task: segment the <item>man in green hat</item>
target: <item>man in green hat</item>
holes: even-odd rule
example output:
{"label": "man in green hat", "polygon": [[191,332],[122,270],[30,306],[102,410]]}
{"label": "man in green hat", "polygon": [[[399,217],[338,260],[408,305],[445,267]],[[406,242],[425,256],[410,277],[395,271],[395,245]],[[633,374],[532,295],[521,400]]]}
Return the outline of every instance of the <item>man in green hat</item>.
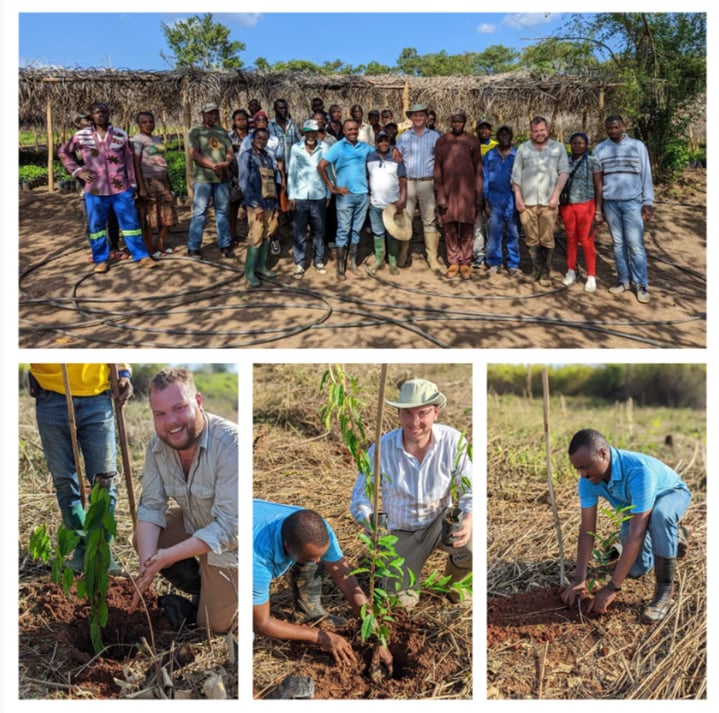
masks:
{"label": "man in green hat", "polygon": [[[452,427],[437,422],[441,410],[446,404],[446,398],[433,383],[424,379],[410,379],[403,384],[397,401],[386,400],[387,404],[398,409],[399,427],[383,436],[380,445],[380,459],[382,508],[387,517],[387,529],[398,538],[394,548],[405,561],[405,577],[397,585],[397,594],[404,608],[412,608],[419,600],[419,593],[410,582],[409,570],[419,582],[422,566],[437,547],[449,554],[445,572],[457,582],[472,572],[472,495],[471,491],[472,465],[465,436]],[[366,527],[372,523],[373,507],[366,493],[365,475],[359,473],[353,490],[350,511],[355,520]],[[461,525],[454,533],[449,545],[443,543],[442,528],[445,512],[452,504],[461,511]],[[374,466],[374,443],[367,452],[369,463]],[[453,602],[459,601],[459,593],[452,591],[449,596]],[[458,495],[457,502],[452,503],[453,490]]]}

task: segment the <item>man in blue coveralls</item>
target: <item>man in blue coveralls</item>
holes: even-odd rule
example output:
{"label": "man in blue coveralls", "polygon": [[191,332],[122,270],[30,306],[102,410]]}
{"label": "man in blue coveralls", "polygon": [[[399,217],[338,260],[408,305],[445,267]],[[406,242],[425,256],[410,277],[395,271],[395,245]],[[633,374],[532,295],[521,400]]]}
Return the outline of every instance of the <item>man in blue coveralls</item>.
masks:
{"label": "man in blue coveralls", "polygon": [[593,547],[598,497],[602,496],[616,508],[631,507],[631,518],[622,524],[620,536],[622,546],[620,555],[611,578],[593,597],[588,610],[603,614],[616,597],[626,577],[639,577],[654,567],[656,583],[653,599],[642,611],[641,619],[644,623],[657,624],[665,618],[670,607],[677,558],[685,555],[691,529],[678,523],[689,505],[690,491],[677,473],[660,461],[644,454],[616,449],[595,429],[582,429],[574,435],[569,446],[570,461],[580,475],[578,488],[581,510],[581,521],[575,577],[562,593],[562,599],[570,606],[587,592],[586,581],[587,569]]}

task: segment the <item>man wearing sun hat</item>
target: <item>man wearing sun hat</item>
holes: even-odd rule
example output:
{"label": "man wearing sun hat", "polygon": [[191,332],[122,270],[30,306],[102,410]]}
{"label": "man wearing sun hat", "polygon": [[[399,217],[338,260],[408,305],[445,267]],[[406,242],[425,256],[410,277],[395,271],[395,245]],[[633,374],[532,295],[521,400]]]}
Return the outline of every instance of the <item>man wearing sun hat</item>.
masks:
{"label": "man wearing sun hat", "polygon": [[[434,383],[424,379],[410,379],[403,384],[397,401],[386,400],[387,404],[398,409],[400,427],[384,435],[380,447],[381,495],[382,509],[387,517],[387,529],[398,539],[394,546],[398,554],[405,559],[405,570],[412,570],[418,583],[423,564],[437,547],[449,554],[445,574],[452,575],[452,581],[461,580],[472,571],[472,492],[463,485],[472,481],[472,465],[465,436],[452,427],[436,422],[447,401]],[[366,527],[372,522],[372,504],[366,493],[365,475],[359,473],[353,490],[350,511],[355,520]],[[453,504],[461,510],[461,527],[454,533],[452,545],[442,544],[442,523],[446,510],[451,504],[451,485],[457,484],[458,501]],[[403,606],[410,608],[417,603],[419,595],[406,573],[404,580],[397,584],[397,594]],[[373,469],[375,447],[374,443],[366,452]],[[453,601],[459,601],[459,594],[453,591],[450,596]]]}
{"label": "man wearing sun hat", "polygon": [[[402,155],[407,171],[408,184],[407,211],[412,218],[417,205],[419,205],[423,227],[423,232],[428,264],[432,271],[440,272],[441,268],[437,260],[437,254],[440,236],[437,230],[435,217],[434,160],[435,145],[440,137],[440,133],[426,126],[428,107],[424,104],[414,104],[405,112],[412,126],[397,137],[396,146]],[[409,242],[400,249],[399,265],[403,267],[407,254]]]}

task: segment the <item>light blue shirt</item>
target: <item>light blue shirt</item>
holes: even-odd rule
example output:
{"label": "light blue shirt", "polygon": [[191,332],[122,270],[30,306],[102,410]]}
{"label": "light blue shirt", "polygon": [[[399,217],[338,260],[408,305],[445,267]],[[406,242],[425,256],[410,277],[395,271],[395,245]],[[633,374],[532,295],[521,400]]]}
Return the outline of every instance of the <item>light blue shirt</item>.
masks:
{"label": "light blue shirt", "polygon": [[688,490],[686,485],[675,471],[657,459],[641,453],[625,451],[610,447],[611,461],[611,473],[609,482],[603,481],[595,485],[586,478],[580,476],[578,490],[581,508],[588,508],[596,505],[600,496],[605,498],[615,508],[633,505],[632,514],[644,513],[652,509],[657,498],[667,492],[676,489]]}
{"label": "light blue shirt", "polygon": [[336,186],[341,187],[347,187],[351,194],[368,194],[368,185],[366,171],[366,158],[374,149],[369,144],[359,141],[353,145],[344,137],[329,148],[323,158],[333,166],[336,177]]}
{"label": "light blue shirt", "polygon": [[632,200],[641,199],[643,205],[652,205],[654,201],[654,195],[652,175],[648,152],[645,145],[641,141],[630,138],[625,134],[621,141],[617,142],[607,139],[597,145],[592,154],[600,161],[603,173],[603,200]]}
{"label": "light blue shirt", "polygon": [[[271,581],[284,573],[295,563],[285,551],[281,530],[283,522],[287,517],[304,508],[255,499],[253,503],[253,605],[265,604],[269,599]],[[329,548],[322,558],[323,562],[337,562],[344,557],[333,530],[325,520],[330,540]]]}
{"label": "light blue shirt", "polygon": [[423,134],[418,134],[411,128],[399,135],[396,141],[396,146],[402,155],[408,179],[427,178],[433,178],[434,170],[434,156],[435,146],[440,136],[439,132],[425,127]]}
{"label": "light blue shirt", "polygon": [[324,142],[318,142],[311,154],[307,151],[304,138],[291,147],[289,166],[287,177],[287,196],[289,200],[315,200],[331,198],[331,194],[317,169],[318,165],[328,148]]}

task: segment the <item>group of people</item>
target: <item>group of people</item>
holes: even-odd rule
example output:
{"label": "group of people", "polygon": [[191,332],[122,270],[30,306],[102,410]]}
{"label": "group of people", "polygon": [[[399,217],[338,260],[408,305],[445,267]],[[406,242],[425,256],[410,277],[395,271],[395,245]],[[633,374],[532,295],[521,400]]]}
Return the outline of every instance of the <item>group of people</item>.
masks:
{"label": "group of people", "polygon": [[[156,373],[150,381],[148,398],[155,429],[146,450],[142,488],[132,540],[138,556],[137,589],[129,608],[133,610],[140,604],[140,592],[146,592],[158,574],[192,598],[178,597],[173,607],[185,613],[184,620],[220,634],[229,631],[236,622],[238,572],[238,432],[236,424],[207,412],[190,370],[167,366]],[[29,392],[35,398],[37,423],[45,458],[51,474],[64,527],[79,535],[79,543],[66,565],[78,573],[85,569],[85,510],[81,489],[85,488],[75,454],[82,455],[84,477],[92,488],[98,481],[109,490],[112,513],[117,501],[117,446],[114,409],[120,409],[133,394],[132,371],[128,364],[116,365],[117,382],[113,389],[110,364],[32,364],[29,373]],[[126,570],[110,555],[109,574],[120,575]]]}
{"label": "group of people", "polygon": [[[550,279],[558,218],[563,222],[568,246],[564,286],[578,282],[577,249],[583,248],[586,274],[585,292],[596,292],[595,226],[606,220],[612,239],[618,282],[608,290],[616,296],[635,287],[638,301],[649,302],[646,254],[643,239],[644,222],[651,218],[654,197],[650,162],[645,144],[626,135],[622,118],[612,114],[604,122],[608,137],[589,152],[589,137],[580,131],[571,135],[569,156],[563,144],[550,138],[547,121],[539,115],[530,120],[530,138],[515,148],[511,126],[499,126],[493,139],[491,121],[479,119],[475,135],[466,131],[467,114],[459,109],[450,113],[448,133],[437,131],[434,114],[424,103],[408,107],[406,121],[397,126],[390,110],[371,110],[365,123],[363,108],[356,103],[343,121],[341,108],[334,103],[326,113],[321,97],[311,101],[311,116],[299,125],[290,114],[286,99],[275,100],[271,119],[256,100],[234,112],[229,133],[220,124],[219,106],[211,101],[201,106],[202,123],[192,128],[188,138],[192,162],[193,204],[187,242],[188,255],[199,259],[209,205],[214,205],[218,247],[223,258],[233,258],[239,217],[246,215],[248,227],[244,275],[248,286],[255,287],[277,275],[268,265],[269,253],[280,254],[278,231],[283,220],[291,225],[294,278],[301,279],[311,264],[318,273],[326,273],[328,249],[336,250],[336,279],[346,280],[346,272],[359,273],[358,255],[361,232],[368,221],[373,237],[373,258],[368,261],[370,271],[388,267],[395,276],[407,262],[414,215],[419,209],[426,262],[432,271],[450,278],[471,279],[471,268],[486,266],[490,278],[505,267],[510,277],[519,274],[521,227],[535,281]],[[164,241],[177,216],[161,138],[153,136],[154,116],[144,111],[137,115],[139,133],[131,138],[111,125],[106,104],[92,104],[86,123],[59,151],[67,170],[84,182],[89,235],[96,272],[106,272],[109,263],[108,216],[114,211],[131,255],[143,267],[155,267],[157,259],[171,250]],[[441,232],[444,236],[447,267],[442,265],[438,256]]]}
{"label": "group of people", "polygon": [[[360,473],[348,498],[350,512],[360,531],[370,532],[376,523],[396,537],[395,550],[404,563],[402,577],[381,584],[382,588],[397,598],[399,605],[411,610],[419,600],[420,576],[424,563],[435,549],[448,553],[445,572],[451,582],[465,581],[472,570],[472,465],[463,433],[437,421],[448,400],[433,382],[420,378],[404,381],[397,400],[387,400],[387,404],[397,409],[399,428],[382,435],[380,447],[380,483],[372,470],[370,478],[381,491],[381,513],[375,518],[373,502],[367,497],[366,474]],[[344,618],[326,612],[321,600],[323,572],[327,572],[355,613],[359,614],[367,598],[345,557],[331,525],[315,510],[255,499],[253,511],[253,623],[255,633],[278,639],[303,641],[316,644],[333,655],[338,662],[354,662],[355,655],[349,641],[331,629],[306,626],[306,622],[320,619],[333,624],[344,624]],[[288,572],[295,605],[294,623],[276,618],[270,611],[270,582]],[[453,492],[459,497],[453,504],[462,514],[459,525],[448,541],[442,537],[442,524],[447,509],[451,506]],[[392,657],[389,651],[378,646],[375,656],[391,670]],[[447,595],[454,604],[471,603],[459,591],[450,588]],[[374,464],[374,444],[367,452],[368,462]]]}

